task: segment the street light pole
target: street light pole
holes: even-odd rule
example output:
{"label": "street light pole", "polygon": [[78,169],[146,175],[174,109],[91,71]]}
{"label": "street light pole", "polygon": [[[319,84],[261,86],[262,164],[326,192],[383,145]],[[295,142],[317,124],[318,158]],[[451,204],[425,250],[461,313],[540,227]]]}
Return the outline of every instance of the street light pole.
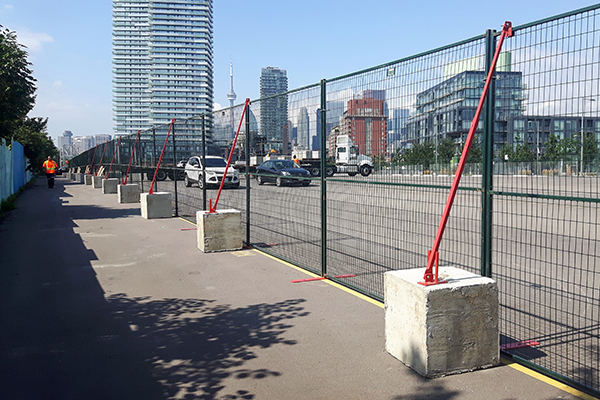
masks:
{"label": "street light pole", "polygon": [[540,145],[539,141],[540,131],[540,121],[538,118],[537,123],[537,129],[536,148],[536,160],[537,172],[536,170],[537,175],[540,175],[540,163],[539,165],[540,159]]}
{"label": "street light pole", "polygon": [[[583,164],[584,142],[584,120],[585,106],[585,102],[583,102],[582,110],[581,123],[581,141],[580,162],[580,175],[583,175]],[[596,101],[596,99],[583,97],[582,100],[586,100],[594,102]]]}

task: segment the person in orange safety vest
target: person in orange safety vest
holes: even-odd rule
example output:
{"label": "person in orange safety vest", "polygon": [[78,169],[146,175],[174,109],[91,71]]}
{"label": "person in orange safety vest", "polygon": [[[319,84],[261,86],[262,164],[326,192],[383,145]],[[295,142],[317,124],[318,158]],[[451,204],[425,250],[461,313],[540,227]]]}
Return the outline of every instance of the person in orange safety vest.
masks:
{"label": "person in orange safety vest", "polygon": [[48,156],[47,160],[43,163],[43,167],[45,171],[47,179],[48,184],[48,188],[53,188],[54,186],[54,179],[56,171],[58,167],[56,162],[52,160],[52,156]]}

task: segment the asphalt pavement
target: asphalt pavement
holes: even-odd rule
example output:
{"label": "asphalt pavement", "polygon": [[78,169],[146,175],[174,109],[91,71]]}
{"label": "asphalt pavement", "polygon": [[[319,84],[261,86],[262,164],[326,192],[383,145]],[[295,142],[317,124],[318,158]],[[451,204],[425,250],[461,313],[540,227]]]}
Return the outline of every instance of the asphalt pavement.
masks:
{"label": "asphalt pavement", "polygon": [[385,351],[383,305],[326,281],[295,283],[289,281],[309,277],[306,272],[255,250],[205,254],[197,249],[195,226],[179,218],[147,220],[141,217],[139,204],[118,204],[116,195],[103,195],[100,190],[58,177],[54,189],[48,189],[43,178],[24,191],[16,201],[16,209],[5,214],[0,223],[0,399],[422,399],[569,399],[592,398],[530,371],[506,364],[480,371],[434,379],[424,379]]}

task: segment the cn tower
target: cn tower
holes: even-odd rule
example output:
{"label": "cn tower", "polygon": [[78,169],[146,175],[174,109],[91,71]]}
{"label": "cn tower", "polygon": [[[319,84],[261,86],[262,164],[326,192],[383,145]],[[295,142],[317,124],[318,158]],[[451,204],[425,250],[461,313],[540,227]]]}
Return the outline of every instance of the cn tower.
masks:
{"label": "cn tower", "polygon": [[232,138],[235,137],[236,131],[235,133],[234,112],[234,102],[237,97],[236,93],[234,92],[233,83],[233,69],[232,58],[231,56],[230,63],[230,90],[228,94],[227,95],[227,99],[228,99],[230,103],[231,121],[232,131],[233,129],[233,134]]}
{"label": "cn tower", "polygon": [[233,69],[232,58],[230,61],[230,91],[227,95],[227,98],[230,102],[230,107],[234,107],[234,102],[237,97],[236,93],[234,92],[233,83]]}

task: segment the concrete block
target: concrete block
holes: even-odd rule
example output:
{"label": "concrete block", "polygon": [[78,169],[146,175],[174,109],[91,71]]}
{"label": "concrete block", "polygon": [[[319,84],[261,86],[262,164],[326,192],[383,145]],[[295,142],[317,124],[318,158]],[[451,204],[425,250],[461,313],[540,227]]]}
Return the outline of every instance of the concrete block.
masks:
{"label": "concrete block", "polygon": [[197,240],[198,248],[205,253],[223,251],[239,250],[243,247],[242,238],[243,231],[241,220],[241,212],[234,209],[229,209],[225,210],[220,210],[213,213],[206,211],[197,211]]}
{"label": "concrete block", "polygon": [[168,218],[172,218],[172,207],[171,194],[168,192],[157,192],[152,194],[146,193],[142,193],[140,198],[141,200],[141,214],[143,218],[147,219]]}
{"label": "concrete block", "polygon": [[422,280],[426,268],[387,272],[384,277],[385,293],[385,328],[386,350],[393,356],[422,375],[429,378],[470,371],[493,366],[499,364],[498,297],[498,289],[495,281],[454,267],[440,267],[439,278],[449,282],[431,286],[424,286],[417,283]]}
{"label": "concrete block", "polygon": [[120,179],[114,178],[110,178],[108,179],[104,179],[102,182],[102,188],[103,194],[113,194],[117,193],[117,188],[119,180]]}
{"label": "concrete block", "polygon": [[84,176],[84,181],[85,185],[92,185],[93,177],[92,175],[86,174]]}
{"label": "concrete block", "polygon": [[118,185],[117,189],[118,201],[120,203],[136,203],[140,202],[140,196],[141,190],[139,184],[129,184],[125,185]]}
{"label": "concrete block", "polygon": [[101,189],[102,187],[102,181],[104,180],[104,176],[93,176],[92,183],[92,187],[95,189]]}
{"label": "concrete block", "polygon": [[79,183],[85,183],[85,179],[84,177],[85,175],[81,173],[75,173],[75,181]]}

